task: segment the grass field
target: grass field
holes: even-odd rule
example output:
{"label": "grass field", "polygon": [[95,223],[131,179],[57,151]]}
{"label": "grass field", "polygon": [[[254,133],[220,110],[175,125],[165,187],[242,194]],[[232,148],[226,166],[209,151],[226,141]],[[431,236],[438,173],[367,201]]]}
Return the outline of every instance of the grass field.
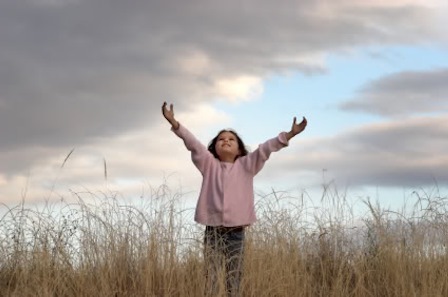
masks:
{"label": "grass field", "polygon": [[[399,211],[385,209],[366,198],[362,203],[362,210],[354,214],[353,205],[346,196],[330,186],[325,186],[321,197],[289,197],[288,193],[273,192],[257,199],[258,222],[248,229],[244,265],[243,296],[324,296],[424,296],[448,296],[448,259],[446,249],[448,238],[447,198],[436,192],[416,192],[409,206]],[[204,280],[202,253],[202,227],[191,222],[191,209],[182,208],[182,195],[174,192],[165,185],[160,185],[139,203],[130,203],[113,193],[74,193],[69,202],[49,203],[39,208],[29,206],[22,203],[15,206],[1,206],[4,211],[0,221],[0,296],[202,296]]]}

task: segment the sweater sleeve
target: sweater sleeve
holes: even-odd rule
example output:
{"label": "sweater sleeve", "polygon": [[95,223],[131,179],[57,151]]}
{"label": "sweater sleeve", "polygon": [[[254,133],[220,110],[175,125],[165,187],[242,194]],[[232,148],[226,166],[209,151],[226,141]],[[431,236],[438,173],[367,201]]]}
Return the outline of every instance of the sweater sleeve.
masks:
{"label": "sweater sleeve", "polygon": [[204,174],[205,170],[208,166],[214,157],[207,149],[189,130],[179,123],[178,129],[171,128],[171,131],[175,133],[179,137],[183,140],[186,147],[191,153],[191,157],[193,162],[200,172]]}
{"label": "sweater sleeve", "polygon": [[259,145],[259,146],[256,150],[241,158],[241,163],[242,161],[244,167],[248,171],[255,175],[262,169],[266,161],[268,160],[271,153],[276,152],[285,147],[288,146],[288,141],[286,137],[286,133],[282,131],[277,137],[270,139],[263,143]]}

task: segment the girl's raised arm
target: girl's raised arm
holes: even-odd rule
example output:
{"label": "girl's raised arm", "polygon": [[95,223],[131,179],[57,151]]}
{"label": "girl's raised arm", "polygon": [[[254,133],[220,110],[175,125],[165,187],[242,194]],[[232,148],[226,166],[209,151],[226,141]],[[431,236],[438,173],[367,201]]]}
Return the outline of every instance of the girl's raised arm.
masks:
{"label": "girl's raised arm", "polygon": [[167,104],[165,101],[162,106],[162,113],[163,115],[170,124],[172,125],[173,129],[177,130],[179,128],[179,124],[175,118],[174,115],[174,111],[173,104],[170,104],[170,109],[167,108]]}
{"label": "girl's raised arm", "polygon": [[187,129],[182,125],[175,119],[174,114],[173,104],[171,104],[169,109],[167,108],[167,104],[165,101],[162,106],[162,114],[166,119],[172,126],[172,131],[179,137],[183,140],[186,147],[190,152],[191,150],[192,161],[203,175],[205,171],[209,166],[210,162],[214,161],[214,157],[200,141]]}

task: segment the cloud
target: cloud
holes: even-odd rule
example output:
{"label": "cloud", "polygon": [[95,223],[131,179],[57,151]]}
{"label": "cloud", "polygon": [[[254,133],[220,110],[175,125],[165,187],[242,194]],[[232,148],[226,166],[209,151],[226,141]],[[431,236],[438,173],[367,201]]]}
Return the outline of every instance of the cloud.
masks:
{"label": "cloud", "polygon": [[[169,123],[164,120],[159,107],[158,122],[150,127],[144,126],[131,132],[111,138],[107,137],[98,137],[90,143],[70,148],[39,151],[26,150],[15,154],[0,154],[0,163],[3,167],[3,172],[17,172],[20,165],[19,174],[0,174],[0,201],[5,203],[17,201],[19,197],[25,197],[27,202],[37,202],[49,199],[62,198],[68,200],[77,192],[90,193],[106,193],[110,191],[116,191],[127,197],[139,197],[149,185],[158,185],[166,181],[173,185],[173,189],[178,189],[180,184],[185,191],[195,191],[200,183],[200,174],[190,160],[190,156],[183,143],[170,129]],[[188,111],[178,111],[178,106],[174,107],[177,119],[195,133],[196,137],[205,144],[213,137],[208,133],[215,133],[222,126],[228,126],[232,119],[224,113],[212,108],[206,104],[193,105]],[[34,154],[45,157],[30,166],[30,159],[36,158]],[[14,156],[19,156],[24,159],[18,165]]]}
{"label": "cloud", "polygon": [[359,91],[357,97],[340,105],[343,110],[358,111],[386,116],[395,116],[412,115],[424,113],[447,111],[448,107],[448,69],[442,68],[428,71],[405,71],[392,74],[370,82]]}
{"label": "cloud", "polygon": [[445,183],[448,179],[447,167],[448,161],[446,154],[448,150],[448,144],[446,140],[448,136],[448,124],[446,120],[447,114],[435,117],[420,117],[367,125],[350,130],[330,138],[297,140],[293,139],[287,151],[279,153],[278,161],[271,165],[272,176],[285,176],[314,173],[315,178],[318,182],[323,170],[327,172],[329,178],[333,178],[344,184],[352,186],[365,186],[400,187],[407,186],[415,188],[423,186],[433,186],[435,182]]}
{"label": "cloud", "polygon": [[[433,37],[432,17],[436,10],[417,1],[415,6],[409,1],[401,6],[392,5],[359,5],[359,1],[238,1],[192,1],[183,4],[173,0],[146,1],[142,0],[116,1],[94,0],[41,0],[37,1],[0,1],[0,138],[0,182],[22,187],[18,184],[27,180],[25,172],[34,172],[39,185],[50,168],[57,167],[71,149],[75,148],[74,158],[102,142],[124,151],[122,159],[132,159],[136,152],[120,142],[125,135],[133,135],[145,129],[150,132],[160,121],[160,103],[165,100],[174,102],[178,109],[193,114],[196,105],[206,104],[219,97],[228,96],[228,101],[239,102],[258,96],[263,90],[262,80],[270,75],[292,71],[299,71],[309,75],[326,73],[325,57],[327,53],[365,45],[424,43]],[[97,158],[90,159],[86,157],[85,162],[102,162],[98,152]],[[75,174],[79,180],[97,180],[87,174],[85,179]],[[153,137],[159,138],[167,132],[160,133]],[[3,190],[0,196],[10,196]]]}
{"label": "cloud", "polygon": [[263,91],[263,87],[260,78],[247,76],[241,76],[233,79],[229,79],[221,80],[217,82],[217,90],[220,97],[227,98],[231,101],[249,100],[256,98],[261,95]]}

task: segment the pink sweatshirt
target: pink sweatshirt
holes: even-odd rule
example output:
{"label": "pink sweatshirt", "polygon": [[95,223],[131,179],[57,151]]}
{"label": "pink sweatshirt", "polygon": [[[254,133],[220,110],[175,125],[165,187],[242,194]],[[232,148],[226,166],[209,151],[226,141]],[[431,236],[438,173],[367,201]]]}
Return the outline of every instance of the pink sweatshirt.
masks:
{"label": "pink sweatshirt", "polygon": [[195,221],[201,224],[211,226],[224,226],[229,227],[250,225],[256,221],[254,199],[253,178],[262,168],[272,152],[276,152],[289,144],[284,132],[260,145],[256,150],[243,157],[240,157],[233,163],[222,162],[214,157],[203,144],[199,142],[193,134],[180,124],[178,129],[172,129],[173,132],[183,140],[187,149],[191,151],[192,161],[201,173],[203,178],[200,194],[197,203],[195,215]]}

